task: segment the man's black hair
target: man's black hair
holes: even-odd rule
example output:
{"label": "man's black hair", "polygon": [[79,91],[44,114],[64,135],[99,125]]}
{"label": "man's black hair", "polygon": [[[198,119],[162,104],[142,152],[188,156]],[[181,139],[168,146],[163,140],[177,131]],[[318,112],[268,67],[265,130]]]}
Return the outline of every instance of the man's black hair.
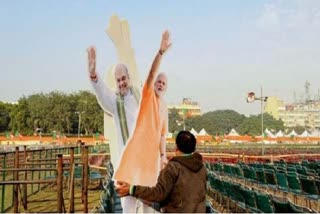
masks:
{"label": "man's black hair", "polygon": [[194,135],[188,131],[180,131],[177,136],[176,139],[176,144],[178,149],[182,152],[188,154],[192,153],[195,151],[196,143],[196,139]]}

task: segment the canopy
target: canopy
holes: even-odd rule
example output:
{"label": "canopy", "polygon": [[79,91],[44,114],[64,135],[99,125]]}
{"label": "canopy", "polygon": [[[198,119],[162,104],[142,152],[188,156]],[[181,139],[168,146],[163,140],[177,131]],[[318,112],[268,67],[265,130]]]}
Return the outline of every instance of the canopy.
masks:
{"label": "canopy", "polygon": [[207,136],[208,134],[204,128],[202,128],[198,134],[198,135],[203,136]]}
{"label": "canopy", "polygon": [[193,128],[189,131],[195,136],[199,135],[198,134],[194,128]]}
{"label": "canopy", "polygon": [[275,136],[278,137],[283,137],[284,135],[282,131],[280,129]]}
{"label": "canopy", "polygon": [[229,132],[228,136],[239,136],[239,134],[234,130],[236,129],[231,128],[233,129]]}
{"label": "canopy", "polygon": [[293,136],[297,136],[298,134],[293,130],[286,136],[290,137]]}
{"label": "canopy", "polygon": [[298,136],[300,137],[307,137],[311,136],[306,130],[300,135]]}
{"label": "canopy", "polygon": [[267,137],[271,138],[275,138],[276,136],[269,130],[267,129],[269,128],[266,128],[265,133]]}

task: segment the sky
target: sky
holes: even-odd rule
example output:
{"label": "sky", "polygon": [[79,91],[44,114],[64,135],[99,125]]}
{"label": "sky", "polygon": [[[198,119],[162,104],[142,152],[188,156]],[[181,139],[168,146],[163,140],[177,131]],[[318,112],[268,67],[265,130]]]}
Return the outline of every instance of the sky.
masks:
{"label": "sky", "polygon": [[309,81],[311,98],[318,96],[320,87],[320,1],[316,0],[201,0],[197,1],[179,0],[175,1],[165,0],[158,1],[80,0],[71,1],[59,0],[2,0],[0,10],[0,101],[13,102],[22,97],[37,93],[47,93],[54,91],[69,93],[85,90],[93,91],[88,78],[86,48],[94,44],[97,49],[97,70],[102,76],[112,64],[117,63],[116,49],[105,31],[111,16],[115,14],[129,22],[132,45],[141,79],[145,80],[153,59],[159,48],[162,32],[168,28],[171,35],[172,47],[166,54],[161,64],[160,71],[164,71],[168,76],[169,82],[166,98],[168,104],[177,104],[185,97],[198,101],[204,112],[222,109],[232,109],[244,115],[256,114],[260,113],[260,102],[246,104],[247,93],[253,90],[259,97],[262,86],[264,96],[276,96],[288,103],[293,102],[295,93],[297,100],[305,98],[305,81]]}

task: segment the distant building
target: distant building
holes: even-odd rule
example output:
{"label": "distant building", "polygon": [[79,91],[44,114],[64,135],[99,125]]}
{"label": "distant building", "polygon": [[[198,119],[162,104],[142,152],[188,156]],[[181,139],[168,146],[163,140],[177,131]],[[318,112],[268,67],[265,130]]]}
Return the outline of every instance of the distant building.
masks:
{"label": "distant building", "polygon": [[284,127],[291,127],[300,126],[305,127],[311,129],[320,129],[320,100],[308,100],[307,102],[303,103],[284,104],[283,101],[275,97],[269,97],[265,106],[265,112],[270,114],[276,119],[281,119],[284,123]]}
{"label": "distant building", "polygon": [[279,108],[283,107],[284,106],[284,102],[278,98],[273,96],[270,97],[269,96],[265,105],[264,112],[265,112],[271,115],[276,119],[278,120],[279,118]]}
{"label": "distant building", "polygon": [[179,115],[184,115],[184,114],[189,117],[195,116],[199,116],[203,114],[201,112],[201,108],[198,103],[198,102],[192,100],[188,98],[183,98],[182,102],[180,104],[176,105],[168,105],[169,112],[172,109],[177,109]]}

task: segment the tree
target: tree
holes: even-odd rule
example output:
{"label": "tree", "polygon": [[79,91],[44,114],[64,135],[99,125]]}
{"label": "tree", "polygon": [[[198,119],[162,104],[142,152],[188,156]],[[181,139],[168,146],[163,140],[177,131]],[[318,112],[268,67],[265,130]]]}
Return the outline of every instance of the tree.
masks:
{"label": "tree", "polygon": [[[244,120],[236,129],[238,130],[239,134],[244,135],[260,135],[262,134],[261,125],[261,114],[257,115],[252,115]],[[267,127],[269,130],[273,130],[275,131],[284,129],[283,123],[281,120],[277,120],[274,118],[269,114],[265,113],[263,119],[264,125],[263,132]]]}
{"label": "tree", "polygon": [[[55,91],[48,94],[34,94],[28,97],[24,97],[20,99],[17,105],[13,106],[9,114],[10,123],[9,124],[9,128],[13,131],[19,131],[24,134],[33,134],[37,128],[41,128],[43,133],[51,133],[55,131],[59,133],[76,134],[78,131],[78,125],[79,119],[75,112],[81,112],[82,119],[81,128],[85,130],[85,134],[91,134],[97,132],[103,132],[103,113],[94,95],[87,91],[80,91],[80,92],[68,95],[64,93]],[[1,117],[1,111],[5,115],[3,108],[0,108],[0,125],[3,117]]]}
{"label": "tree", "polygon": [[179,127],[179,124],[177,124],[183,120],[181,116],[178,114],[178,110],[174,108],[172,109],[170,109],[168,113],[169,115],[169,132],[173,133],[178,130],[182,130],[183,128],[182,129],[183,124],[182,123]]}
{"label": "tree", "polygon": [[3,132],[8,130],[10,121],[10,114],[11,104],[7,104],[2,102],[0,102],[0,132]]}
{"label": "tree", "polygon": [[245,118],[245,116],[238,113],[232,110],[216,110],[218,111],[209,112],[204,114],[200,117],[192,118],[188,119],[187,122],[188,125],[192,123],[192,126],[198,131],[203,128],[205,128],[208,133],[212,135],[221,134],[227,133],[231,131],[231,129],[237,127]]}
{"label": "tree", "polygon": [[28,127],[32,127],[33,123],[28,106],[27,98],[23,97],[18,102],[18,104],[13,107],[11,112],[10,113],[10,117],[11,119],[9,124],[9,128],[12,130],[18,131],[23,134],[29,135],[33,133],[33,131]]}
{"label": "tree", "polygon": [[236,129],[240,135],[250,135],[254,136],[257,135],[261,135],[262,131],[261,130],[261,120],[258,116],[250,115],[250,117],[244,119],[242,123],[238,125]]}
{"label": "tree", "polygon": [[82,122],[81,123],[86,135],[90,134],[91,135],[94,133],[98,132],[103,133],[103,111],[99,105],[96,99],[95,95],[87,91],[81,91],[77,94],[76,98],[77,102],[76,109],[77,112],[81,112],[81,118]]}

